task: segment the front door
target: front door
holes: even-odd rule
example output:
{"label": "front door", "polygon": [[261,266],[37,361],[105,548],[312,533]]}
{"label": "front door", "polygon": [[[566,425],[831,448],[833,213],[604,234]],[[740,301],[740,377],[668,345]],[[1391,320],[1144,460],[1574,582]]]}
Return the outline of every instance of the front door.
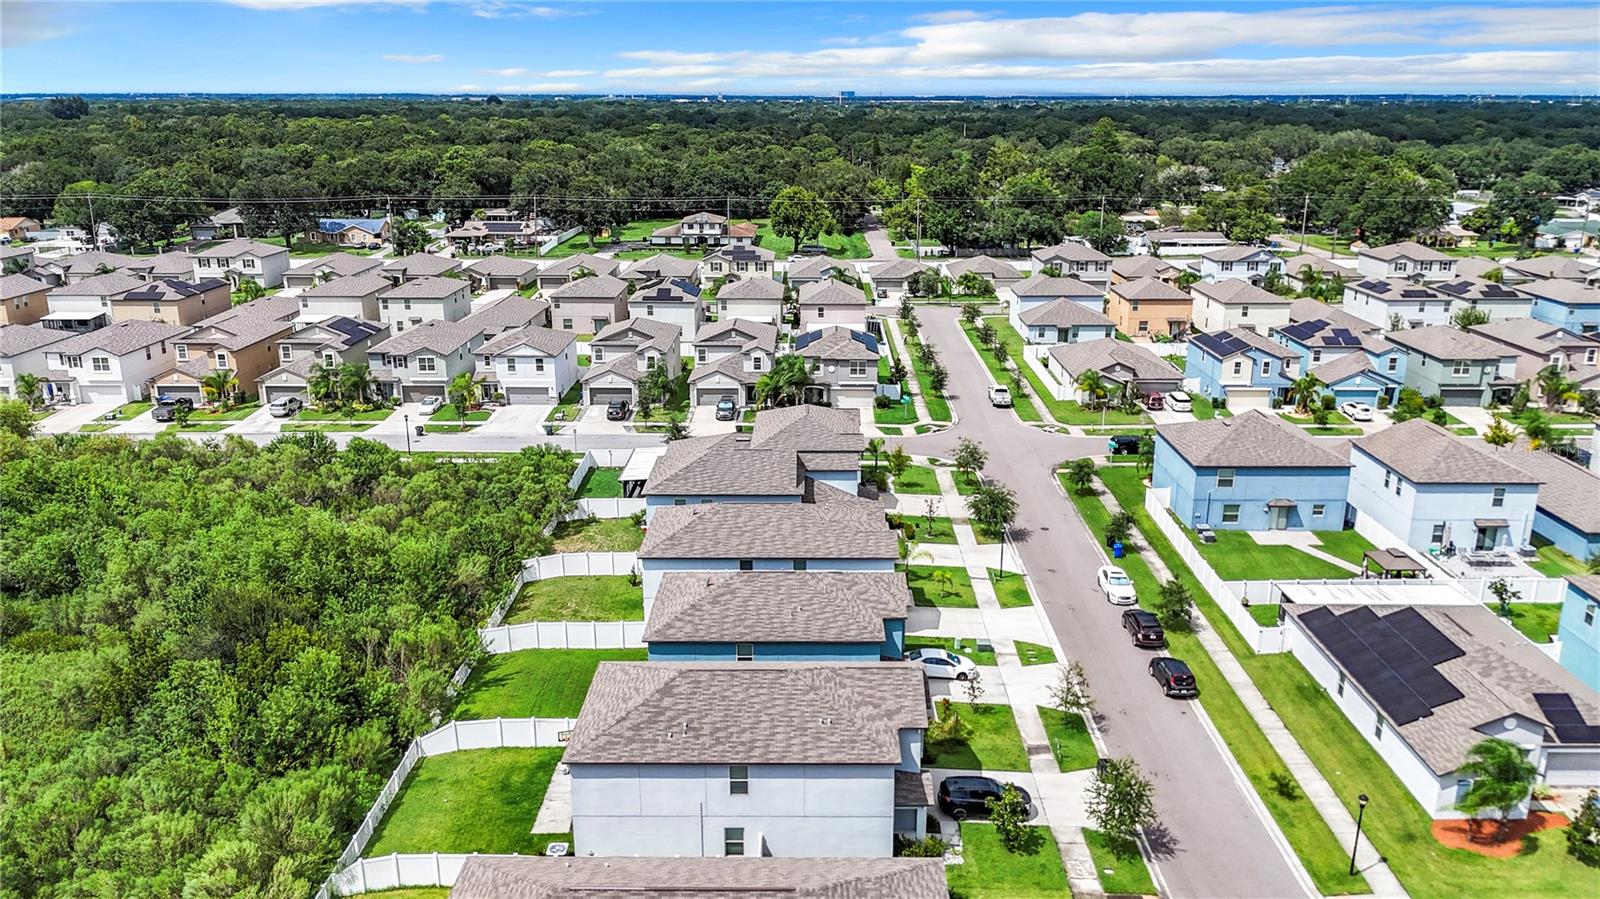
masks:
{"label": "front door", "polygon": [[1274,507],[1270,510],[1269,523],[1269,529],[1274,530],[1286,529],[1288,526],[1288,509],[1284,507]]}
{"label": "front door", "polygon": [[1491,550],[1495,548],[1500,528],[1496,527],[1478,527],[1475,545],[1475,549],[1480,551]]}

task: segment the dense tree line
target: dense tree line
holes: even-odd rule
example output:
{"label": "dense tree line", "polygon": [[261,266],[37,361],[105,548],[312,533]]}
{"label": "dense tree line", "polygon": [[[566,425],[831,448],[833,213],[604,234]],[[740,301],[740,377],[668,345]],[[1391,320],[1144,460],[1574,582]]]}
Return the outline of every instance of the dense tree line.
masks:
{"label": "dense tree line", "polygon": [[342,452],[322,435],[286,436],[263,448],[235,439],[206,446],[171,437],[135,443],[107,437],[24,440],[0,434],[0,796],[0,895],[59,897],[305,897],[326,874],[407,742],[446,708],[448,677],[477,650],[475,627],[525,557],[548,550],[545,523],[570,506],[565,485],[574,465],[564,453],[536,447],[491,463],[457,465],[407,458],[378,443],[356,439]]}
{"label": "dense tree line", "polygon": [[0,167],[0,204],[4,211],[88,223],[87,193],[109,193],[165,200],[101,201],[96,212],[139,241],[158,240],[198,211],[227,202],[245,202],[262,234],[305,225],[304,204],[253,202],[266,198],[309,199],[320,214],[372,212],[391,204],[443,209],[458,219],[488,200],[597,230],[631,219],[713,209],[759,216],[785,187],[803,187],[824,202],[834,223],[849,228],[871,204],[887,206],[896,225],[947,242],[1029,244],[1098,230],[1083,214],[1166,201],[1200,202],[1208,186],[1228,188],[1227,215],[1208,214],[1222,230],[1257,233],[1264,212],[1321,230],[1369,229],[1377,239],[1436,224],[1451,190],[1537,175],[1533,187],[1573,190],[1600,184],[1600,121],[1591,105],[1495,103],[1334,104],[1242,102],[828,105],[786,102],[715,104],[529,101],[483,103],[412,100],[231,101],[211,99],[70,104],[8,103]]}

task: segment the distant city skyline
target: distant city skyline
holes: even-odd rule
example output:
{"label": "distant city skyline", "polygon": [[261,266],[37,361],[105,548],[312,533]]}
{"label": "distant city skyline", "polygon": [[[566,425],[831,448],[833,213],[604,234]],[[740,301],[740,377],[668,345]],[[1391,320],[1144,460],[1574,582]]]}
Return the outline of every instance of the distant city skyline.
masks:
{"label": "distant city skyline", "polygon": [[736,3],[522,2],[515,0],[193,0],[189,2],[8,1],[0,5],[0,90],[9,93],[84,92],[602,94],[609,93],[823,95],[849,91],[864,99],[876,95],[1164,95],[1397,93],[1600,94],[1600,15],[1591,3],[1513,6],[1457,0],[1442,6],[1406,3],[1145,2],[972,4],[888,2]]}

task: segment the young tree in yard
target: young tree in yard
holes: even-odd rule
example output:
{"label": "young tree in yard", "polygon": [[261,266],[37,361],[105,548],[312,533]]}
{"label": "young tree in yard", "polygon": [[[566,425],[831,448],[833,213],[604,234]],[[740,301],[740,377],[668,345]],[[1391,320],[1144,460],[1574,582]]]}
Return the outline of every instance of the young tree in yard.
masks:
{"label": "young tree in yard", "polygon": [[1507,816],[1527,799],[1538,773],[1536,766],[1527,759],[1522,749],[1514,743],[1498,738],[1489,738],[1474,745],[1467,751],[1468,761],[1458,769],[1458,775],[1471,779],[1471,785],[1465,794],[1456,804],[1457,809],[1467,814],[1476,822],[1481,813],[1492,810],[1499,814],[1499,831],[1503,834]]}
{"label": "young tree in yard", "polygon": [[1181,580],[1173,579],[1161,584],[1155,603],[1155,613],[1165,629],[1181,632],[1188,632],[1191,628],[1191,617],[1194,604],[1193,599],[1186,585]]}
{"label": "young tree in yard", "polygon": [[839,227],[827,205],[807,188],[790,186],[780,191],[772,199],[769,209],[773,233],[780,237],[790,238],[796,251],[811,238],[837,231]]}
{"label": "young tree in yard", "polygon": [[1138,464],[1141,469],[1148,471],[1153,470],[1153,466],[1155,450],[1155,443],[1153,437],[1147,433],[1140,437],[1138,445]]}
{"label": "young tree in yard", "polygon": [[1312,418],[1315,425],[1319,428],[1327,428],[1331,419],[1332,411],[1319,404],[1312,412]]}
{"label": "young tree in yard", "polygon": [[1094,490],[1092,486],[1096,471],[1094,462],[1086,457],[1073,460],[1068,464],[1065,477],[1079,495],[1088,495]]}
{"label": "young tree in yard", "polygon": [[756,396],[759,403],[765,406],[786,405],[798,405],[804,398],[805,388],[812,383],[809,369],[804,358],[796,354],[788,353],[779,356],[774,362],[772,370],[758,379],[756,386]]}
{"label": "young tree in yard", "polygon": [[966,680],[961,682],[961,686],[968,700],[969,706],[975,706],[984,693],[980,672],[974,671]]}
{"label": "young tree in yard", "polygon": [[885,441],[880,437],[867,439],[865,446],[865,451],[871,455],[873,466],[877,467],[881,455],[885,448]]}
{"label": "young tree in yard", "polygon": [[987,464],[988,454],[981,444],[968,438],[961,438],[958,443],[954,459],[957,470],[965,474],[975,482],[976,476]]}
{"label": "young tree in yard", "polygon": [[1078,376],[1075,386],[1085,399],[1084,405],[1088,408],[1098,408],[1100,403],[1104,402],[1109,394],[1109,389],[1099,370],[1087,369]]}
{"label": "young tree in yard", "polygon": [[995,827],[996,833],[1007,852],[1020,853],[1026,845],[1028,835],[1027,822],[1027,804],[1014,784],[1006,784],[999,797],[985,800],[990,822]]}
{"label": "young tree in yard", "polygon": [[1483,437],[1484,442],[1494,447],[1499,448],[1512,444],[1516,439],[1515,433],[1509,428],[1501,415],[1497,412],[1492,414],[1492,421],[1490,426],[1486,431]]}
{"label": "young tree in yard", "polygon": [[969,497],[969,512],[988,536],[1000,538],[1014,522],[1019,508],[1015,492],[1004,484],[986,484],[978,487]]}
{"label": "young tree in yard", "polygon": [[1498,613],[1503,617],[1510,618],[1512,613],[1511,604],[1520,598],[1520,592],[1513,587],[1504,578],[1497,578],[1490,583],[1489,590],[1496,600],[1498,605]]}
{"label": "young tree in yard", "polygon": [[976,329],[976,335],[979,341],[983,346],[992,350],[997,344],[997,331],[993,324],[987,321],[979,323]]}
{"label": "young tree in yard", "polygon": [[258,299],[266,295],[266,291],[259,282],[252,278],[242,278],[238,289],[234,294],[234,304],[237,305]]}
{"label": "young tree in yard", "polygon": [[459,421],[465,422],[469,407],[479,399],[479,385],[474,379],[472,372],[461,372],[450,381],[447,388],[447,398],[454,407]]}
{"label": "young tree in yard", "polygon": [[185,428],[188,424],[193,411],[191,405],[184,403],[177,403],[173,410],[174,422],[179,429]]}
{"label": "young tree in yard", "polygon": [[948,371],[941,365],[936,362],[930,365],[929,376],[930,386],[935,394],[942,395],[948,382]]}
{"label": "young tree in yard", "polygon": [[1106,526],[1106,544],[1122,543],[1126,546],[1131,544],[1136,522],[1133,515],[1125,511],[1119,511],[1111,515]]}
{"label": "young tree in yard", "polygon": [[0,433],[9,433],[24,439],[34,436],[37,426],[34,414],[27,404],[20,400],[10,399],[0,399]]}
{"label": "young tree in yard", "polygon": [[1451,315],[1451,323],[1460,330],[1469,331],[1473,326],[1487,323],[1489,319],[1488,312],[1478,308],[1469,306],[1464,306]]}
{"label": "young tree in yard", "polygon": [[664,405],[670,400],[672,392],[672,378],[665,364],[661,363],[649,368],[640,380],[639,388],[641,399],[657,405]]}
{"label": "young tree in yard", "polygon": [[212,370],[203,375],[200,380],[201,392],[213,402],[225,406],[229,405],[240,384],[234,371],[225,368]]}
{"label": "young tree in yard", "polygon": [[995,293],[994,287],[992,283],[977,273],[969,271],[962,274],[956,279],[955,288],[959,294],[970,296],[985,297],[992,297]]}
{"label": "young tree in yard", "polygon": [[887,465],[892,475],[896,478],[902,477],[911,464],[911,458],[903,446],[896,445],[890,452],[887,458]]}
{"label": "young tree in yard", "polygon": [[[908,280],[908,291],[911,296],[922,297],[933,297],[942,295],[946,288],[945,280],[933,270],[924,270],[916,273]],[[903,305],[909,305],[909,301],[903,301]],[[907,318],[903,314],[901,318]]]}
{"label": "young tree in yard", "polygon": [[425,227],[418,221],[401,219],[394,222],[391,231],[394,256],[403,256],[423,252],[429,242],[430,235]]}
{"label": "young tree in yard", "polygon": [[1062,669],[1059,681],[1052,689],[1051,694],[1055,708],[1061,712],[1065,719],[1075,715],[1087,718],[1093,714],[1095,704],[1090,692],[1086,674],[1080,662],[1075,661]]}
{"label": "young tree in yard", "polygon": [[1552,364],[1540,370],[1536,377],[1547,409],[1556,410],[1580,398],[1579,384],[1566,377],[1565,372],[1560,365]]}
{"label": "young tree in yard", "polygon": [[1105,759],[1091,780],[1086,808],[1097,829],[1112,839],[1123,842],[1132,842],[1147,827],[1155,823],[1154,788],[1132,757]]}
{"label": "young tree in yard", "polygon": [[1567,852],[1580,862],[1591,867],[1600,867],[1600,793],[1591,788],[1583,798],[1579,812],[1567,831]]}
{"label": "young tree in yard", "polygon": [[672,413],[665,425],[665,439],[669,442],[685,439],[690,436],[689,429],[682,413]]}
{"label": "young tree in yard", "polygon": [[974,324],[982,313],[981,307],[977,302],[964,302],[961,306],[961,318],[963,322],[970,326]]}
{"label": "young tree in yard", "polygon": [[997,340],[989,349],[996,362],[1003,366],[1009,361],[1009,352],[1004,343]]}
{"label": "young tree in yard", "polygon": [[1307,372],[1292,382],[1288,390],[1289,399],[1294,405],[1296,410],[1304,414],[1319,403],[1319,394],[1324,385],[1320,378],[1311,372]]}
{"label": "young tree in yard", "polygon": [[[897,312],[897,317],[903,322],[909,321],[914,315],[914,306],[912,302],[913,291],[908,286],[908,290],[902,294],[899,306]],[[925,272],[919,274],[930,274]]]}

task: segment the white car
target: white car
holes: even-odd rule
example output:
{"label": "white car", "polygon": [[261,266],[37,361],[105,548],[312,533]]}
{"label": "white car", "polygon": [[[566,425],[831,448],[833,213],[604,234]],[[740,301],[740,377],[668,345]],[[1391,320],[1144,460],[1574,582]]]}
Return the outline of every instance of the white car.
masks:
{"label": "white car", "polygon": [[1097,583],[1109,602],[1115,605],[1135,605],[1137,601],[1136,590],[1130,578],[1120,567],[1107,565],[1099,568],[1097,574]]}
{"label": "white car", "polygon": [[977,666],[970,659],[939,648],[921,648],[913,651],[906,655],[907,660],[919,663],[928,678],[943,679],[968,680],[977,673]]}
{"label": "white car", "polygon": [[444,397],[433,395],[424,398],[420,404],[422,413],[426,415],[431,415],[438,411],[444,404]]}
{"label": "white car", "polygon": [[1008,388],[1002,385],[996,385],[989,388],[989,400],[994,407],[1003,408],[1010,408],[1013,404],[1012,398]]}
{"label": "white car", "polygon": [[1374,413],[1370,405],[1358,402],[1351,401],[1340,405],[1340,412],[1353,421],[1364,422],[1372,422]]}
{"label": "white car", "polygon": [[269,416],[279,418],[293,416],[303,408],[303,402],[298,397],[288,396],[273,400],[269,405]]}
{"label": "white car", "polygon": [[1192,411],[1192,399],[1188,394],[1182,391],[1175,390],[1165,395],[1165,404],[1168,410],[1183,412],[1188,412]]}

